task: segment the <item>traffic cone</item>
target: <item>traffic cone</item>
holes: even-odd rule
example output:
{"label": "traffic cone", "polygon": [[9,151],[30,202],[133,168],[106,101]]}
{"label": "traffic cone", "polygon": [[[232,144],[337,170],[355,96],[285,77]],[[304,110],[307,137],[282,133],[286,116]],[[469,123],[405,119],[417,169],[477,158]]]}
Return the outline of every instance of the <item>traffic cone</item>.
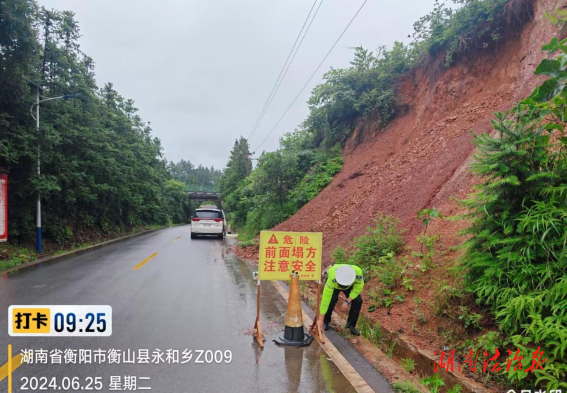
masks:
{"label": "traffic cone", "polygon": [[284,333],[274,340],[276,344],[284,346],[295,346],[297,347],[310,345],[313,339],[313,336],[304,332],[303,327],[302,310],[300,289],[298,272],[293,271],[291,275],[291,281],[286,316]]}

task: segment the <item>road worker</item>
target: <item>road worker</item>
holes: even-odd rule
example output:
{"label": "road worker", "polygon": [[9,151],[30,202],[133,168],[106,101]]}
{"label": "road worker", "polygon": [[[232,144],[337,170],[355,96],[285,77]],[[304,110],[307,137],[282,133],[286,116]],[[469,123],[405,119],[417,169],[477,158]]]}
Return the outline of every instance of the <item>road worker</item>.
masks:
{"label": "road worker", "polygon": [[320,314],[318,324],[326,331],[329,329],[332,313],[339,298],[339,293],[342,291],[347,299],[341,304],[341,311],[346,312],[350,309],[347,321],[346,328],[350,329],[351,334],[359,336],[360,332],[356,329],[356,325],[362,305],[361,291],[363,290],[364,284],[361,268],[355,265],[341,264],[335,264],[327,269],[327,280],[323,292],[320,307]]}

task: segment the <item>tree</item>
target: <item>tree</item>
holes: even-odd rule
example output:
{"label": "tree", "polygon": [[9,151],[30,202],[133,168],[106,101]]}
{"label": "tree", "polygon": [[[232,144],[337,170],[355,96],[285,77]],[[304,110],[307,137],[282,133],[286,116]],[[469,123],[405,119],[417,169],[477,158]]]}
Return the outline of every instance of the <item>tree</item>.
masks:
{"label": "tree", "polygon": [[236,140],[224,173],[220,182],[220,191],[223,197],[226,197],[236,190],[239,183],[247,177],[252,172],[252,165],[251,154],[248,141],[245,137],[240,137],[240,139]]}
{"label": "tree", "polygon": [[169,166],[169,170],[173,177],[175,179],[185,184],[185,189],[191,191],[218,191],[219,185],[219,180],[223,173],[212,166],[209,168],[200,165],[196,168],[189,160],[185,161],[183,158],[179,163],[170,162]]}
{"label": "tree", "polygon": [[254,194],[260,195],[272,205],[276,206],[274,218],[280,222],[289,217],[295,211],[288,209],[287,203],[287,195],[293,188],[301,176],[297,169],[297,156],[291,152],[283,152],[279,150],[275,152],[264,152],[259,159],[258,167],[254,172],[254,176],[252,177]]}
{"label": "tree", "polygon": [[[42,199],[45,237],[58,243],[79,242],[95,233],[105,235],[111,231],[120,232],[124,227],[154,223],[183,222],[186,206],[179,191],[179,184],[169,182],[171,177],[162,153],[161,141],[153,137],[150,125],[144,122],[138,114],[133,101],[122,97],[109,82],[101,90],[95,85],[93,60],[81,52],[78,42],[79,28],[72,12],[40,9],[33,0],[7,0],[0,3],[0,166],[10,169],[10,238],[24,242],[33,238],[34,232],[35,201],[39,194]],[[77,92],[78,99],[49,101],[41,105],[41,127],[38,135],[30,111],[30,105],[35,99],[35,88],[31,89],[27,81],[42,85],[42,96],[50,97]],[[38,143],[41,151],[41,175],[37,176],[36,159]]]}

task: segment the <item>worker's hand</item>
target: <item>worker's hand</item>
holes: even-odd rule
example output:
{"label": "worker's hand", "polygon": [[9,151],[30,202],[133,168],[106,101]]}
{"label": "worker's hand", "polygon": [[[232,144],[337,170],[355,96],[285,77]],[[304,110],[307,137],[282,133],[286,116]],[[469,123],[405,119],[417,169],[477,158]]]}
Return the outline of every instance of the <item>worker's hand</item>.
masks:
{"label": "worker's hand", "polygon": [[349,306],[347,302],[345,301],[344,301],[341,307],[341,311],[343,312],[347,312],[349,310]]}
{"label": "worker's hand", "polygon": [[317,323],[320,329],[323,330],[324,328],[324,319],[325,315],[324,314],[320,314],[318,318]]}

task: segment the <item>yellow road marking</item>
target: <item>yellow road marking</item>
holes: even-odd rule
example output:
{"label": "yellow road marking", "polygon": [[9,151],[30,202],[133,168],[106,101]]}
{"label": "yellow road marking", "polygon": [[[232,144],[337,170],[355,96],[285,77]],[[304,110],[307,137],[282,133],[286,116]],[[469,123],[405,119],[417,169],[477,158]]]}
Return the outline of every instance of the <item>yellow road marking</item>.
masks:
{"label": "yellow road marking", "polygon": [[181,237],[182,236],[180,236],[176,238],[172,241],[174,242],[178,241]]}
{"label": "yellow road marking", "polygon": [[8,346],[8,362],[1,367],[0,368],[0,381],[3,381],[8,376],[8,393],[12,393],[12,377],[11,373],[21,366],[21,360],[22,356],[20,353],[12,358],[11,353],[12,355],[12,347],[10,343]]}
{"label": "yellow road marking", "polygon": [[133,266],[133,270],[137,270],[139,269],[156,256],[158,255],[157,251],[156,253],[154,253],[147,258],[142,261],[137,265],[134,268]]}

